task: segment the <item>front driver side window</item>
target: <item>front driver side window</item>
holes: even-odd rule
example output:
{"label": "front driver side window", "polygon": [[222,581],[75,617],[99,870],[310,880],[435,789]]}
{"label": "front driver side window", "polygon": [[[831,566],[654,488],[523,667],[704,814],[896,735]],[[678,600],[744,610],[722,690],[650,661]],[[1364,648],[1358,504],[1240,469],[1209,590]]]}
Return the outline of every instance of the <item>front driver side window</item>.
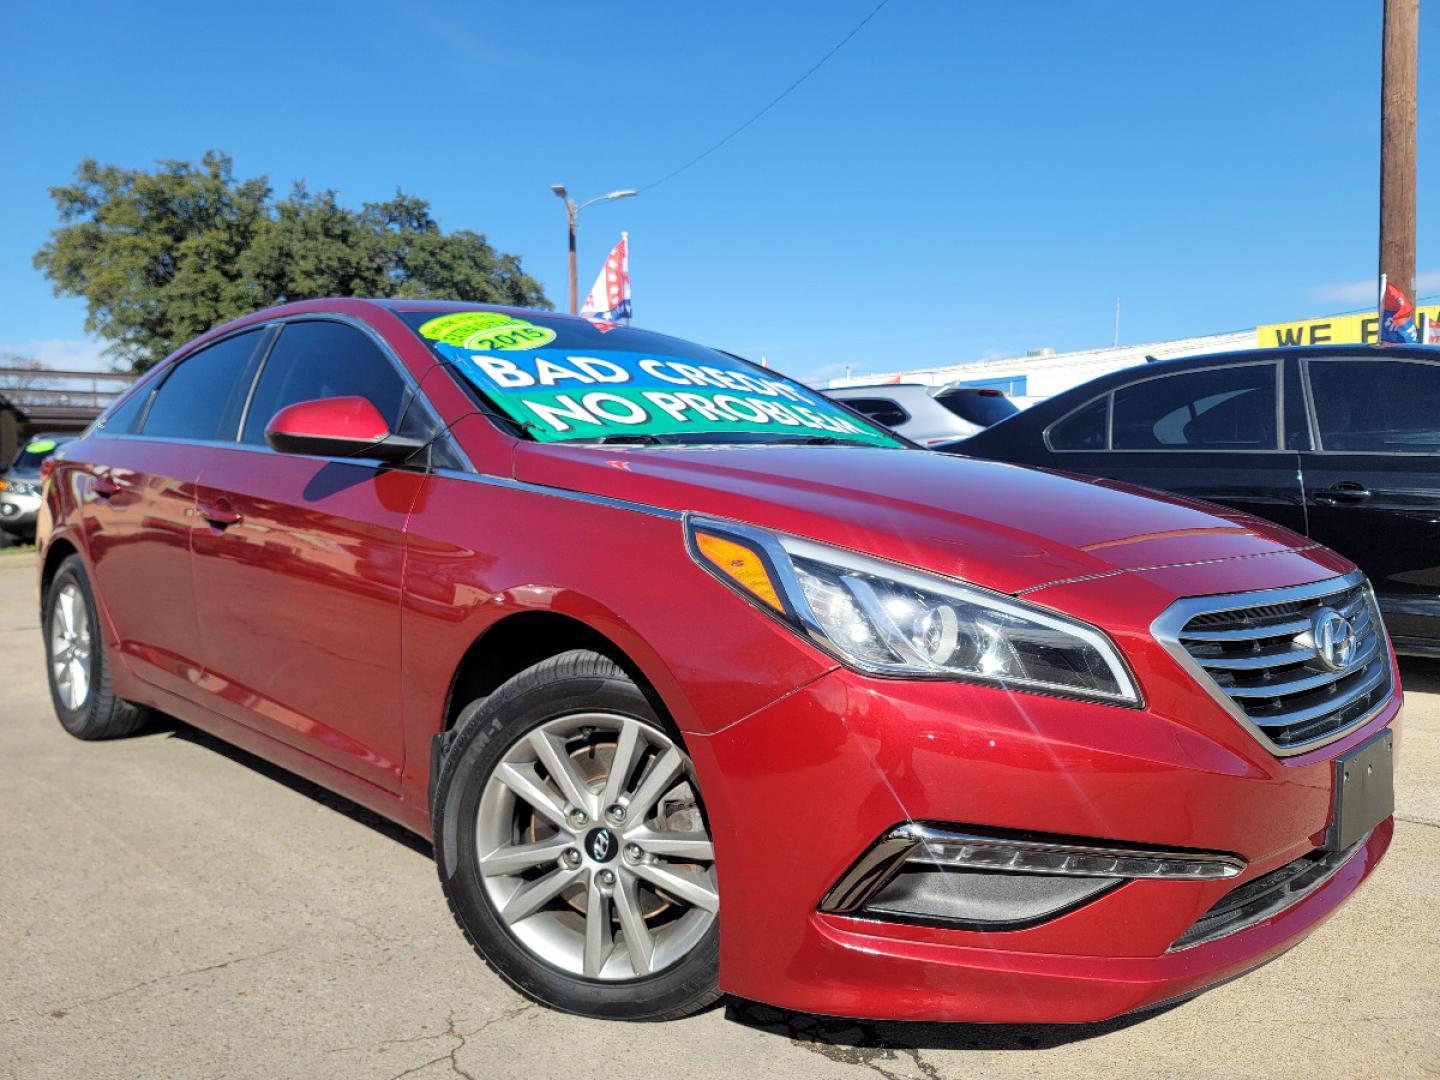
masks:
{"label": "front driver side window", "polygon": [[1276,366],[1266,363],[1201,370],[1151,379],[1119,388],[1114,392],[1111,445],[1116,450],[1268,450],[1278,448]]}
{"label": "front driver side window", "polygon": [[1333,452],[1398,453],[1440,453],[1440,364],[1369,359],[1360,360],[1307,360],[1307,371],[1321,450]]}
{"label": "front driver side window", "polygon": [[266,426],[279,410],[297,402],[344,396],[363,396],[376,406],[393,432],[407,433],[425,428],[424,414],[418,405],[404,408],[412,400],[405,381],[388,358],[366,334],[346,324],[329,321],[303,321],[286,324],[264,364],[245,418],[242,443],[264,446]]}

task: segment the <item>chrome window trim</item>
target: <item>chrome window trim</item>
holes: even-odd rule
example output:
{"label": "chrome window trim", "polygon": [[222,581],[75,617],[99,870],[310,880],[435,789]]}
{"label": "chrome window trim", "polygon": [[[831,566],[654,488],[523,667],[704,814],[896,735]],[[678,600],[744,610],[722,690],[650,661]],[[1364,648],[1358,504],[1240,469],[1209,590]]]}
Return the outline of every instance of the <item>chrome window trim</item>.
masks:
{"label": "chrome window trim", "polygon": [[[1042,431],[1042,440],[1047,449],[1053,454],[1156,454],[1204,453],[1209,454],[1292,454],[1297,452],[1283,446],[1284,432],[1285,383],[1280,357],[1193,367],[1185,370],[1135,378],[1112,387],[1103,394],[1092,397],[1054,421]],[[1261,366],[1272,367],[1275,384],[1276,443],[1274,447],[1228,449],[1196,447],[1166,447],[1131,449],[1113,447],[1114,397],[1117,391],[1144,383],[1212,371]],[[1102,396],[1107,397],[1105,439],[1106,445],[1103,450],[1058,450],[1051,444],[1050,432],[1074,414],[1092,404]]]}
{"label": "chrome window trim", "polygon": [[[1363,572],[1358,569],[1347,574],[1298,586],[1180,599],[1167,608],[1151,623],[1151,634],[1165,650],[1218,704],[1265,748],[1278,757],[1289,757],[1310,752],[1342,738],[1365,726],[1391,704],[1400,689],[1392,674],[1390,693],[1376,706],[1342,728],[1305,742],[1282,747],[1273,742],[1265,733],[1186,650],[1180,639],[1180,632],[1194,617],[1204,614],[1311,599],[1361,585],[1369,587]],[[1369,589],[1379,639],[1383,641],[1387,651],[1387,663],[1393,663],[1393,649],[1373,592]]]}
{"label": "chrome window trim", "polygon": [[[104,436],[109,439],[181,446],[192,446],[243,452],[266,456],[281,456],[332,463],[354,464],[394,470],[398,467],[392,462],[373,457],[300,454],[284,454],[269,447],[222,440],[188,439],[126,433]],[[423,471],[428,475],[437,475],[443,471],[453,473],[454,470],[429,469],[412,471]],[[470,475],[465,473],[455,473],[459,476]]]}
{"label": "chrome window trim", "polygon": [[1376,361],[1414,364],[1429,366],[1440,366],[1440,362],[1411,356],[1360,357],[1339,355],[1320,357],[1297,357],[1300,361],[1301,378],[1312,447],[1303,453],[1333,456],[1373,456],[1403,458],[1440,458],[1440,451],[1337,450],[1325,450],[1315,405],[1315,397],[1310,376],[1310,364],[1343,362],[1358,363],[1371,363]]}

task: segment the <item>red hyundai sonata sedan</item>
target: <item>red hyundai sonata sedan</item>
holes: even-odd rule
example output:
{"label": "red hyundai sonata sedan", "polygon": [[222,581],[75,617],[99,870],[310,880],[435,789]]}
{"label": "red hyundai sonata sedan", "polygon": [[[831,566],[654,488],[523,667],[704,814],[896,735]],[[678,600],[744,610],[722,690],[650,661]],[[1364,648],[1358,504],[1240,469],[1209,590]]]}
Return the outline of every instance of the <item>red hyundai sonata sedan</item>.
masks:
{"label": "red hyundai sonata sedan", "polygon": [[432,838],[442,887],[465,936],[500,975],[540,1003],[592,1016],[643,1019],[683,1016],[727,992],[800,1010],[871,1017],[984,1021],[1092,1021],[1185,996],[1248,971],[1293,946],[1353,894],[1392,839],[1392,745],[1401,706],[1398,672],[1369,586],[1348,561],[1281,528],[1219,508],[1064,475],[923,452],[771,370],[671,337],[571,317],[453,303],[335,300],[293,304],[239,319],[187,345],[147,375],[53,465],[44,487],[40,589],[52,691],[61,724],[80,739],[125,735],[156,708],[276,762]]}

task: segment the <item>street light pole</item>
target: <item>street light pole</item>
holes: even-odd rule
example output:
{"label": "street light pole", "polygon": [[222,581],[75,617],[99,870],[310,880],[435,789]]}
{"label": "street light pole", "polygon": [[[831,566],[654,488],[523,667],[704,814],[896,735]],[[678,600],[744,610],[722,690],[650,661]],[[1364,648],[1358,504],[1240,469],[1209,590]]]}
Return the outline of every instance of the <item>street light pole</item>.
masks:
{"label": "street light pole", "polygon": [[569,309],[571,314],[578,314],[577,245],[578,218],[580,210],[597,202],[634,196],[639,193],[632,189],[621,189],[596,197],[578,205],[568,194],[564,185],[556,184],[551,186],[552,191],[565,202],[567,214],[568,240]]}

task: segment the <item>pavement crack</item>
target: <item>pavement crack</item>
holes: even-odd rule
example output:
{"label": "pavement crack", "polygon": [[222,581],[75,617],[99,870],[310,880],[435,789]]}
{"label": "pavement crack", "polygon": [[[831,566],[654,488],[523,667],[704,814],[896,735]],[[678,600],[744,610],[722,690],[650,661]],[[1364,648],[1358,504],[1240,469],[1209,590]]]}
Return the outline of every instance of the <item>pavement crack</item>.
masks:
{"label": "pavement crack", "polygon": [[1396,814],[1395,817],[1398,821],[1425,826],[1433,828],[1440,828],[1440,821],[1432,819]]}
{"label": "pavement crack", "polygon": [[61,1006],[66,1011],[110,1000],[159,983],[179,978],[202,974],[223,969],[239,963],[254,961],[285,951],[283,946],[260,953],[236,957],[219,963],[182,971],[164,974],[100,996],[85,999]]}
{"label": "pavement crack", "polygon": [[526,1002],[514,1008],[503,1011],[500,1015],[490,1018],[468,1033],[457,1028],[454,1010],[447,1015],[445,1032],[384,1041],[379,1046],[425,1041],[440,1038],[453,1038],[457,1044],[448,1051],[393,1076],[389,1080],[400,1080],[439,1063],[448,1061],[452,1072],[464,1080],[478,1080],[475,1076],[462,1067],[458,1060],[458,1054],[467,1047],[469,1041],[493,1025],[511,1020],[534,1007],[532,1003]]}

